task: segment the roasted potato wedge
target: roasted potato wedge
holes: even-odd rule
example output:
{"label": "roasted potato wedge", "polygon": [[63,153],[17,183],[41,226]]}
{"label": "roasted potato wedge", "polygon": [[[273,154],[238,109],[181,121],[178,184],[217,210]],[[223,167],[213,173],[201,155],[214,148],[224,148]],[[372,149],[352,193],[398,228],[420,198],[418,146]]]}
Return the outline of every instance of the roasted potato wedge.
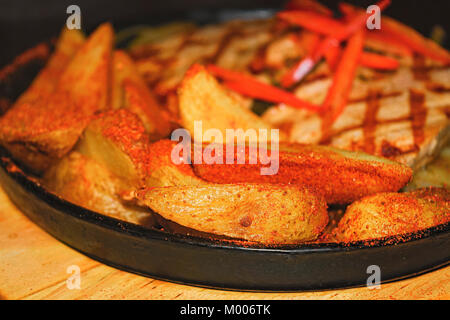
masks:
{"label": "roasted potato wedge", "polygon": [[[197,177],[194,172],[191,166],[187,163],[176,153],[172,154],[177,143],[167,139],[163,139],[152,144],[149,149],[148,166],[148,174],[145,180],[145,186],[150,187],[179,186],[184,185],[195,185],[206,184],[207,182]],[[172,156],[178,158],[181,163],[176,165],[172,160]]]}
{"label": "roasted potato wedge", "polygon": [[296,186],[261,184],[225,184],[223,185],[209,185],[153,188],[137,191],[137,196],[141,203],[149,207],[164,218],[180,225],[204,232],[268,244],[276,244],[297,243],[316,239],[329,221],[325,202],[307,190]]}
{"label": "roasted potato wedge", "polygon": [[101,114],[87,126],[79,142],[75,149],[87,157],[94,159],[106,167],[123,181],[123,190],[133,190],[142,186],[147,172],[147,159],[149,152],[150,141],[143,124],[137,115],[125,109],[113,110]]}
{"label": "roasted potato wedge", "polygon": [[40,98],[30,102],[20,103],[9,110],[0,120],[0,143],[6,147],[16,159],[37,173],[41,173],[46,169],[56,160],[61,158],[70,151],[77,141],[80,135],[94,113],[105,108],[108,102],[110,58],[113,33],[110,25],[106,24],[99,27],[87,40],[78,51],[60,77],[53,93],[46,99]]}
{"label": "roasted potato wedge", "polygon": [[171,153],[176,143],[170,140],[161,140],[151,145],[143,124],[137,115],[125,109],[119,109],[102,114],[88,125],[77,147],[78,151],[87,156],[100,162],[122,179],[124,190],[132,190],[146,186],[148,187],[197,184],[204,183],[201,179],[196,177],[191,166],[187,163],[183,162],[177,165],[171,159]]}
{"label": "roasted potato wedge", "polygon": [[110,96],[112,60],[112,49],[114,33],[112,27],[108,22],[101,25],[92,33],[65,70],[59,81],[57,89],[69,93],[70,97],[75,105],[82,111],[90,115],[100,110],[104,110],[109,108]]}
{"label": "roasted potato wedge", "polygon": [[72,152],[65,157],[46,172],[43,178],[44,185],[51,191],[70,202],[94,211],[119,219],[143,225],[153,225],[153,215],[146,209],[131,205],[124,204],[118,195],[120,183],[117,177],[106,168],[94,160],[86,157],[77,152]]}
{"label": "roasted potato wedge", "polygon": [[64,70],[84,42],[85,38],[81,31],[74,29],[75,30],[70,30],[64,27],[57,41],[54,52],[53,52],[45,66],[39,73],[25,92],[19,97],[15,103],[15,105],[34,101],[39,98],[47,98],[56,88],[59,79]]}
{"label": "roasted potato wedge", "polygon": [[372,196],[366,197],[350,205],[334,231],[335,237],[338,241],[347,242],[372,239],[404,234],[417,231],[441,224],[450,221],[450,194],[449,190],[442,188],[436,188],[432,187],[404,193],[380,193]]}
{"label": "roasted potato wedge", "polygon": [[[186,73],[178,92],[179,110],[182,126],[188,130],[194,139],[194,121],[202,121],[202,131],[210,129],[220,130],[225,141],[234,142],[234,136],[232,141],[226,140],[226,129],[241,129],[245,131],[249,129],[264,129],[271,130],[271,126],[249,110],[239,104],[239,101],[227,92],[207,70],[203,66],[197,65],[193,65]],[[218,142],[205,139],[202,141]],[[256,140],[250,137],[248,140]]]}
{"label": "roasted potato wedge", "polygon": [[173,125],[170,120],[168,113],[161,109],[161,107],[138,72],[134,63],[131,59],[124,51],[119,50],[114,52],[113,63],[113,71],[112,104],[113,109],[126,108],[138,115],[153,141],[168,136],[172,129]]}
{"label": "roasted potato wedge", "polygon": [[[238,151],[228,156],[224,145],[222,164],[194,164],[194,170],[198,176],[209,182],[222,183],[239,183],[248,182],[292,184],[307,187],[319,194],[323,195],[328,204],[346,204],[366,196],[380,192],[397,191],[408,183],[413,171],[405,165],[382,158],[373,156],[364,153],[346,151],[324,146],[314,146],[291,143],[280,143],[278,155],[278,169],[275,165],[272,175],[261,175],[261,169],[271,166],[271,164],[262,164],[260,158],[254,160],[256,164],[249,164],[249,146],[245,150],[245,164],[237,164]],[[268,153],[273,162],[277,160],[276,154],[272,155],[270,147],[262,153]],[[232,164],[225,164],[227,157],[235,160]]]}

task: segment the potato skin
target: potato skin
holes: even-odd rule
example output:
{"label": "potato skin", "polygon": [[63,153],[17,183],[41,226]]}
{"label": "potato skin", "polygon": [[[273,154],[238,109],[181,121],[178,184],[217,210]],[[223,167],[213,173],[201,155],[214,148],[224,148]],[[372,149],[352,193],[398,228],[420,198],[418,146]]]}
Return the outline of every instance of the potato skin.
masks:
{"label": "potato skin", "polygon": [[347,208],[346,213],[340,221],[337,228],[333,232],[338,241],[347,242],[372,239],[404,234],[417,231],[448,222],[450,219],[450,194],[449,190],[442,188],[424,188],[412,192],[400,193],[382,193],[367,197],[355,202]]}
{"label": "potato skin", "polygon": [[[40,174],[48,168],[50,164],[66,155],[73,148],[92,116],[98,111],[107,108],[108,98],[108,80],[110,76],[111,48],[113,40],[113,31],[110,24],[103,24],[89,37],[66,66],[61,66],[51,72],[53,76],[46,76],[41,80],[33,85],[30,92],[25,92],[23,97],[0,119],[0,143],[8,149],[15,158],[35,173]],[[51,77],[53,84],[42,84]],[[42,90],[41,95],[35,91]]]}
{"label": "potato skin", "polygon": [[261,167],[269,167],[259,161],[255,164],[250,164],[248,147],[245,152],[245,164],[237,164],[237,152],[233,153],[230,158],[234,157],[234,163],[226,164],[228,150],[224,147],[222,164],[194,164],[194,171],[198,176],[207,181],[217,183],[242,183],[246,182],[255,183],[293,184],[308,188],[322,195],[329,204],[346,204],[372,194],[396,191],[406,185],[412,176],[412,170],[405,165],[382,158],[373,156],[360,152],[352,152],[324,146],[315,146],[293,143],[279,142],[279,169],[274,175],[261,175]]}
{"label": "potato skin", "polygon": [[182,126],[190,132],[192,137],[195,137],[194,132],[194,121],[202,121],[202,130],[214,129],[220,130],[226,139],[226,129],[242,129],[245,131],[249,129],[264,129],[269,130],[273,127],[267,123],[255,114],[240,105],[239,101],[234,98],[202,65],[194,64],[186,73],[184,78],[178,90],[179,109]]}
{"label": "potato skin", "polygon": [[295,186],[263,184],[233,184],[217,185],[211,184],[207,185],[153,188],[139,191],[136,197],[142,202],[164,218],[183,226],[204,232],[267,244],[277,244],[298,243],[316,239],[328,222],[327,206],[324,200],[317,197],[309,191]]}
{"label": "potato skin", "polygon": [[117,177],[112,174],[107,168],[94,160],[88,158],[77,152],[72,152],[45,173],[43,180],[44,186],[54,193],[68,201],[88,209],[119,219],[134,223],[148,226],[153,225],[153,218],[151,214],[148,210],[134,206],[125,205],[121,200],[118,194],[120,183]]}

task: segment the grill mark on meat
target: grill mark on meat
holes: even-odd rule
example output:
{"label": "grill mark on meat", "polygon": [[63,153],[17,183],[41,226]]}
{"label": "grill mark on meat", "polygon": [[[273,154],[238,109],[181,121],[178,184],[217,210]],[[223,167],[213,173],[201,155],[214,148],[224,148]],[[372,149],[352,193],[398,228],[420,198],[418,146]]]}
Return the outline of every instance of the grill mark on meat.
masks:
{"label": "grill mark on meat", "polygon": [[250,71],[257,73],[262,72],[267,66],[265,62],[266,54],[268,47],[276,41],[293,31],[288,28],[284,27],[280,27],[275,23],[269,31],[271,36],[271,40],[266,43],[259,48],[247,67]]}
{"label": "grill mark on meat", "polygon": [[[400,91],[384,92],[380,91],[376,91],[376,95],[377,99],[380,99],[394,97],[402,95],[402,92]],[[349,100],[349,103],[347,104],[350,104],[367,101],[371,98],[371,92],[373,92],[374,91],[369,91],[369,93],[365,96],[358,98]]]}
{"label": "grill mark on meat", "polygon": [[221,39],[215,51],[210,57],[206,59],[207,62],[212,63],[216,63],[232,41],[232,40],[241,35],[241,33],[234,26],[230,26],[229,29]]}
{"label": "grill mark on meat", "polygon": [[411,124],[412,129],[413,133],[415,147],[419,147],[423,143],[425,139],[424,130],[427,113],[427,109],[425,106],[425,97],[424,93],[413,89],[410,89],[409,101],[410,105],[410,114],[412,119]]}
{"label": "grill mark on meat", "polygon": [[377,124],[377,114],[380,107],[380,97],[378,91],[369,91],[368,98],[366,101],[366,110],[364,118],[363,128],[364,140],[364,151],[372,155],[375,151],[375,131]]}
{"label": "grill mark on meat", "polygon": [[450,91],[450,87],[444,85],[444,84],[433,82],[429,82],[425,84],[427,90],[437,93],[449,93]]}
{"label": "grill mark on meat", "polygon": [[415,54],[413,58],[413,66],[412,70],[414,79],[420,81],[430,81],[429,72],[430,69],[426,67],[426,61],[424,56]]}

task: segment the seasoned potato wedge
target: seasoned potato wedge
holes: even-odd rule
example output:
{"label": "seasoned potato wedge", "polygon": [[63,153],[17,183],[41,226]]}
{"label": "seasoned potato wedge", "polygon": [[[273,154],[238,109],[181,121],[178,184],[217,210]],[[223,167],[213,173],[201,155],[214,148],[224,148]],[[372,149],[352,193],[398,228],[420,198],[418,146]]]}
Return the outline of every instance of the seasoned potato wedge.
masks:
{"label": "seasoned potato wedge", "polygon": [[336,238],[340,241],[347,242],[371,239],[404,234],[417,231],[441,224],[450,221],[450,191],[443,188],[436,188],[432,187],[404,193],[381,193],[364,198],[350,205],[334,231]]}
{"label": "seasoned potato wedge", "polygon": [[174,164],[171,159],[171,154],[176,143],[170,140],[162,140],[150,145],[150,139],[137,115],[125,109],[120,109],[101,114],[88,125],[77,147],[78,151],[87,156],[100,162],[121,178],[124,190],[133,190],[144,186],[151,187],[158,186],[187,185],[204,183],[201,179],[196,177],[191,166],[187,163]]}
{"label": "seasoned potato wedge", "polygon": [[58,90],[68,92],[73,102],[79,109],[79,111],[83,111],[90,115],[99,110],[104,110],[109,108],[110,98],[111,77],[112,59],[113,30],[109,22],[101,25],[92,33],[65,70],[60,79],[58,85]]}
{"label": "seasoned potato wedge", "polygon": [[181,164],[175,164],[172,160],[172,153],[177,143],[168,139],[164,139],[152,144],[149,149],[148,166],[148,175],[146,176],[145,183],[147,187],[181,186],[182,185],[193,185],[206,184],[206,182],[195,175],[191,166],[187,163],[175,153],[174,153],[173,157],[177,157]]}
{"label": "seasoned potato wedge", "polygon": [[[215,129],[220,130],[225,140],[226,138],[226,129],[241,129],[245,131],[249,129],[265,129],[270,130],[272,127],[255,114],[240,105],[238,100],[228,93],[204,67],[199,65],[193,65],[186,73],[178,92],[179,106],[179,110],[182,126],[188,130],[194,139],[194,121],[202,121],[202,130]],[[251,141],[256,139],[247,138]],[[208,142],[208,139],[203,140]]]}
{"label": "seasoned potato wedge", "polygon": [[316,239],[328,222],[328,216],[325,202],[307,190],[296,186],[261,184],[227,184],[223,185],[210,185],[152,188],[137,192],[137,196],[139,200],[164,218],[180,225],[204,232],[268,244],[296,243]]}
{"label": "seasoned potato wedge", "polygon": [[32,102],[39,98],[47,98],[55,89],[62,73],[83,43],[84,43],[85,39],[84,35],[78,29],[70,30],[64,27],[57,41],[54,52],[53,52],[44,68],[39,73],[33,81],[29,88],[19,97],[15,103],[16,105],[27,102]]}
{"label": "seasoned potato wedge", "polygon": [[[294,184],[307,187],[319,194],[323,195],[328,204],[343,204],[352,202],[365,196],[380,192],[397,191],[409,182],[413,171],[405,165],[385,159],[358,152],[351,152],[323,146],[311,146],[292,143],[280,143],[278,161],[279,167],[277,172],[274,168],[273,175],[261,175],[261,168],[268,168],[269,164],[262,165],[260,159],[254,164],[249,164],[249,147],[245,151],[245,164],[237,164],[237,151],[228,157],[234,159],[234,164],[194,164],[194,170],[198,176],[208,181],[218,183],[235,183],[250,182]],[[223,155],[223,163],[226,163],[227,151],[224,146]],[[268,149],[263,153],[269,153],[271,158],[276,159]]]}
{"label": "seasoned potato wedge", "polygon": [[101,114],[87,126],[76,148],[77,151],[90,158],[94,159],[106,167],[123,181],[123,189],[125,190],[138,188],[143,184],[147,170],[147,158],[149,151],[150,141],[143,124],[137,115],[125,109],[113,110]]}
{"label": "seasoned potato wedge", "polygon": [[114,52],[113,63],[112,105],[113,109],[126,108],[138,115],[153,140],[156,140],[168,136],[173,126],[167,113],[159,105],[157,101],[138,72],[134,63],[128,55],[123,51],[119,50]]}
{"label": "seasoned potato wedge", "polygon": [[77,141],[84,128],[94,113],[105,108],[108,102],[110,58],[113,33],[110,25],[106,24],[101,26],[89,37],[70,62],[58,81],[54,92],[46,99],[42,98],[16,105],[5,114],[0,120],[0,141],[12,154],[17,159],[34,171],[41,174],[54,161],[61,158],[70,151]]}
{"label": "seasoned potato wedge", "polygon": [[148,210],[134,206],[124,204],[118,195],[120,182],[116,176],[112,174],[109,170],[94,160],[86,157],[77,152],[72,152],[47,171],[43,177],[44,185],[51,191],[55,193],[59,196],[73,203],[94,211],[126,221],[146,225],[152,225],[153,216]]}

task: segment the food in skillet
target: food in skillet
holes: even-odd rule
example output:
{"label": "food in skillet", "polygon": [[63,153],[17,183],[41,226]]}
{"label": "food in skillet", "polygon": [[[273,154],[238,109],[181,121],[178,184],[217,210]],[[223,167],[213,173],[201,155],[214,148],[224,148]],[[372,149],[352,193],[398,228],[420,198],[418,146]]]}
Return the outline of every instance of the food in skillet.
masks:
{"label": "food in skillet", "polygon": [[[194,164],[195,172],[202,178],[210,182],[223,183],[241,183],[245,182],[278,183],[292,184],[310,188],[323,196],[328,204],[346,204],[371,194],[389,191],[397,191],[408,183],[411,177],[412,170],[403,164],[367,154],[348,151],[325,146],[313,146],[290,143],[279,143],[279,165],[278,172],[273,175],[261,175],[261,168],[266,166],[259,161],[255,164],[249,164],[249,160],[244,164],[226,164],[224,160],[223,164]],[[227,151],[224,147],[224,159],[227,157]],[[237,151],[232,154],[237,158]],[[247,149],[246,154],[250,153]]]}
{"label": "food in skillet", "polygon": [[[93,114],[108,107],[108,85],[110,77],[111,53],[113,30],[109,24],[103,24],[79,48],[75,53],[77,45],[70,46],[73,37],[81,38],[77,34],[69,36],[70,31],[64,32],[58,45],[55,53],[47,66],[31,87],[0,120],[0,141],[12,154],[31,170],[40,173],[47,169],[51,163],[67,154],[74,146]],[[41,90],[42,96],[34,92],[39,89],[39,81],[55,82],[45,90]],[[51,77],[46,78],[45,73],[54,73]],[[25,96],[36,95],[36,99],[30,99]],[[65,50],[66,56],[62,55]],[[74,54],[73,59],[69,57]]]}
{"label": "food in skillet", "polygon": [[75,204],[97,212],[123,220],[146,226],[154,226],[153,216],[148,214],[148,211],[131,203],[121,200],[120,193],[122,184],[121,180],[104,166],[93,159],[87,157],[75,151],[73,151],[48,170],[43,177],[43,183],[49,190],[57,194],[63,198]]}
{"label": "food in skillet", "polygon": [[403,193],[380,193],[372,196],[366,197],[353,203],[348,207],[338,226],[334,231],[337,240],[347,242],[392,236],[414,232],[450,221],[450,191],[443,188],[433,188],[431,187]]}
{"label": "food in skillet", "polygon": [[[251,21],[235,21],[201,27],[183,23],[144,30],[126,51],[112,49],[112,28],[107,24],[101,26],[86,39],[78,33],[63,31],[54,54],[33,84],[0,120],[0,142],[17,160],[42,177],[43,184],[58,195],[76,204],[120,219],[169,231],[193,234],[197,231],[212,237],[226,237],[272,245],[329,239],[327,204],[350,205],[335,232],[337,241],[355,241],[405,233],[448,222],[448,181],[442,180],[432,183],[445,188],[433,189],[425,196],[425,191],[399,192],[410,180],[415,169],[414,182],[406,187],[411,190],[426,180],[427,165],[448,142],[449,124],[448,120],[450,61],[447,51],[390,18],[388,31],[363,31],[366,17],[353,7],[342,5],[343,18],[334,19],[328,10],[314,1],[290,2],[289,8],[273,18]],[[178,143],[168,139],[172,131],[178,127],[188,129],[195,142],[194,121],[202,121],[203,129],[217,129],[222,133],[227,129],[280,129],[280,166],[276,175],[260,176],[261,164],[227,165],[190,164],[184,158],[177,164],[172,161],[172,152]],[[387,199],[419,201],[417,205],[400,208],[393,219],[381,204]],[[402,222],[409,208],[417,221],[413,227]],[[368,222],[374,228],[366,232],[360,228]],[[75,86],[68,86],[69,80],[80,79]],[[352,218],[357,211],[364,223]],[[382,10],[390,1],[380,1]],[[372,207],[377,207],[380,213],[374,216]]]}
{"label": "food in skillet", "polygon": [[168,220],[207,233],[216,234],[268,244],[281,243],[297,243],[316,239],[325,227],[328,221],[327,207],[325,201],[308,190],[294,186],[270,184],[247,184],[209,184],[198,186],[184,186],[146,189],[138,192],[138,197],[143,203]]}

